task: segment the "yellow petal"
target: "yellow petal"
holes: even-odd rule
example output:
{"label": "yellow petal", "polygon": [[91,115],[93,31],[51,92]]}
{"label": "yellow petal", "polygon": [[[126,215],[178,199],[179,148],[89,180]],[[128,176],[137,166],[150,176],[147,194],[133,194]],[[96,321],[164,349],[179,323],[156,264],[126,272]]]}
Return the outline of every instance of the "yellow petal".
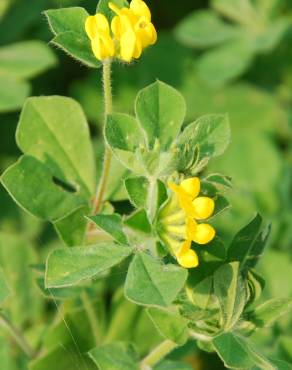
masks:
{"label": "yellow petal", "polygon": [[140,17],[144,16],[145,17],[150,21],[151,19],[151,13],[148,7],[144,1],[140,0],[132,0],[130,4],[130,8],[134,13]]}
{"label": "yellow petal", "polygon": [[206,244],[208,243],[214,238],[215,234],[215,230],[211,225],[207,224],[198,224],[195,232],[192,239],[195,242],[199,244]]}
{"label": "yellow petal", "polygon": [[120,42],[120,55],[122,60],[126,62],[130,62],[133,58],[135,50],[136,42],[136,36],[134,32],[130,29],[122,35]]}
{"label": "yellow petal", "polygon": [[89,38],[92,40],[95,38],[97,32],[97,28],[95,18],[94,16],[89,16],[86,18],[85,25],[85,30]]}
{"label": "yellow petal", "polygon": [[194,219],[188,218],[186,221],[187,237],[188,239],[193,240],[193,239],[196,234],[197,224]]}
{"label": "yellow petal", "polygon": [[191,218],[195,218],[196,215],[195,208],[192,203],[191,198],[187,195],[183,194],[179,196],[179,202],[180,206],[184,211],[187,217]]}
{"label": "yellow petal", "polygon": [[138,40],[140,39],[136,37],[136,43],[134,52],[133,56],[136,60],[137,59],[141,56],[142,52],[142,44],[140,40]]}
{"label": "yellow petal", "polygon": [[201,196],[203,197],[198,197],[193,200],[192,204],[195,210],[195,214],[194,217],[199,220],[205,219],[209,217],[213,214],[215,205],[214,200],[211,198]]}
{"label": "yellow petal", "polygon": [[152,45],[156,43],[157,39],[157,33],[155,28],[153,24],[151,22],[149,25],[149,32],[148,30],[149,34],[151,32],[150,46],[151,45]]}
{"label": "yellow petal", "polygon": [[119,41],[121,37],[121,32],[122,32],[121,28],[121,24],[120,17],[116,16],[112,19],[111,25],[111,29],[114,35]]}
{"label": "yellow petal", "polygon": [[185,240],[180,246],[179,252],[176,254],[179,255],[184,254],[191,249],[191,245],[192,241],[190,240]]}
{"label": "yellow petal", "polygon": [[97,13],[94,17],[95,19],[97,30],[100,31],[104,32],[109,33],[110,29],[109,27],[109,23],[106,17],[101,13]]}
{"label": "yellow petal", "polygon": [[109,35],[105,34],[101,34],[101,35],[96,37],[91,43],[93,52],[97,59],[102,60],[113,57],[115,53],[115,50],[113,41]]}
{"label": "yellow petal", "polygon": [[103,55],[103,51],[102,42],[100,38],[98,37],[96,37],[91,43],[92,50],[95,56],[98,60],[102,60],[104,59]]}
{"label": "yellow petal", "polygon": [[189,178],[182,181],[180,185],[183,190],[193,199],[197,197],[200,191],[200,179],[197,177],[192,177],[194,178]]}
{"label": "yellow petal", "polygon": [[178,263],[183,267],[186,268],[192,268],[197,267],[199,263],[197,254],[196,253],[194,250],[191,249],[186,252],[186,253],[178,255],[177,258]]}

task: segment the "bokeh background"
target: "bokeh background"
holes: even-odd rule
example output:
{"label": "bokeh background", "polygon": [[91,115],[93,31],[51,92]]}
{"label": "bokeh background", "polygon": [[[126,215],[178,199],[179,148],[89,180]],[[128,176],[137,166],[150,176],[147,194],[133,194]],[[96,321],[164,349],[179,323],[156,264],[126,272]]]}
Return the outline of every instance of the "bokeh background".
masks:
{"label": "bokeh background", "polygon": [[[290,0],[256,0],[252,11],[242,0],[214,0],[211,5],[207,0],[149,0],[154,22],[158,30],[158,43],[146,51],[142,59],[129,66],[116,63],[113,69],[114,106],[116,111],[132,113],[135,96],[139,89],[158,79],[172,85],[182,92],[187,102],[187,124],[206,113],[229,113],[232,132],[232,143],[224,156],[212,161],[208,171],[222,173],[231,177],[235,188],[228,194],[232,207],[217,219],[217,227],[221,236],[227,241],[258,212],[264,216],[266,222],[272,222],[272,235],[259,269],[266,281],[265,298],[292,296],[292,5]],[[103,101],[100,80],[100,71],[87,69],[68,57],[63,52],[48,46],[51,36],[43,11],[50,8],[81,6],[93,14],[96,7],[96,0],[0,0],[0,173],[16,160],[20,154],[15,142],[15,132],[21,107],[27,96],[44,95],[64,95],[72,97],[81,103],[89,121],[99,166],[102,155],[101,133]],[[33,331],[41,330],[43,318],[54,312],[54,304],[37,298],[39,290],[34,281],[35,275],[30,266],[42,262],[49,251],[59,243],[51,226],[43,223],[24,213],[12,200],[0,184],[0,262],[10,275],[17,294],[9,305],[11,313],[19,327],[30,329],[33,322],[39,322],[38,330],[33,325]],[[287,316],[270,329],[253,336],[254,341],[269,354],[292,362],[292,320]],[[219,359],[190,345],[172,356],[186,356],[195,369],[224,369]],[[112,171],[114,175],[107,194],[117,210],[127,208],[120,179],[127,174],[116,164]],[[25,362],[18,358],[5,338],[0,335],[0,367],[4,370],[25,369]]]}

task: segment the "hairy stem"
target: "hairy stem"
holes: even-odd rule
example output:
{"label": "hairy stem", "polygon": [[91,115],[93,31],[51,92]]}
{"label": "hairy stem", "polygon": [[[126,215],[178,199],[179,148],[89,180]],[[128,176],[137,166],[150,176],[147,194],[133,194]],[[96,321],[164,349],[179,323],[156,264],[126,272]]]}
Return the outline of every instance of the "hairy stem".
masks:
{"label": "hairy stem", "polygon": [[[102,204],[107,184],[109,175],[110,167],[112,156],[111,151],[105,142],[105,147],[104,160],[101,178],[97,190],[96,195],[94,199],[92,213],[95,214],[99,212]],[[103,83],[104,105],[104,123],[105,125],[107,115],[112,112],[112,98],[111,75],[111,61],[107,60],[103,62]]]}
{"label": "hairy stem", "polygon": [[3,314],[0,314],[0,326],[7,331],[19,346],[26,355],[31,359],[35,357],[36,353],[31,347],[20,331],[20,330],[15,327]]}
{"label": "hairy stem", "polygon": [[169,353],[175,348],[177,347],[177,344],[173,342],[170,340],[166,340],[161,343],[148,354],[141,362],[140,366],[141,370],[151,370],[154,365],[155,365],[161,360]]}

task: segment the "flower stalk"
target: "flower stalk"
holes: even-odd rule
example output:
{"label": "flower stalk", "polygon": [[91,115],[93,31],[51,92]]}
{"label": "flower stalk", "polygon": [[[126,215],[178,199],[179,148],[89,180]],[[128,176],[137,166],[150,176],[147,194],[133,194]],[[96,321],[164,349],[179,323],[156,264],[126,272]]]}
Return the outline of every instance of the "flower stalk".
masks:
{"label": "flower stalk", "polygon": [[[109,176],[110,168],[112,157],[111,151],[106,143],[104,143],[105,147],[103,168],[101,178],[99,183],[97,189],[96,195],[94,199],[92,213],[97,214],[100,210],[103,201],[108,180]],[[107,115],[111,114],[113,108],[112,97],[111,74],[111,61],[106,59],[103,63],[103,74],[102,78],[103,82],[104,107],[104,124],[105,126]]]}

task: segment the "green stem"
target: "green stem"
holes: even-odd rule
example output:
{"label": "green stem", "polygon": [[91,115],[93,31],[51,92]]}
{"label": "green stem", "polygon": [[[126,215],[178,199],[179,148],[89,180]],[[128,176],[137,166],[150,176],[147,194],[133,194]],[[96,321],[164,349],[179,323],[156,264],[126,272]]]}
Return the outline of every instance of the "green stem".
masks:
{"label": "green stem", "polygon": [[[92,212],[93,214],[97,214],[100,210],[103,200],[109,176],[112,154],[109,148],[106,143],[104,143],[105,147],[104,160],[101,178],[98,185],[93,203]],[[106,59],[103,63],[102,78],[103,85],[104,105],[104,125],[105,127],[107,115],[111,113],[113,105],[112,102],[111,72],[111,61]],[[96,344],[98,344],[99,340],[99,327],[97,317],[91,302],[89,298],[87,293],[85,291],[81,294],[81,298],[90,323]],[[86,234],[87,242],[91,235],[91,231],[94,226],[94,223],[88,223],[87,228]]]}
{"label": "green stem", "polygon": [[6,329],[15,341],[27,356],[31,359],[35,358],[36,353],[31,347],[24,337],[20,330],[15,327],[3,314],[0,314],[0,326],[5,329]]}
{"label": "green stem", "polygon": [[175,348],[177,347],[177,344],[175,343],[170,340],[166,340],[161,343],[146,356],[142,361],[140,365],[141,370],[151,370],[153,366],[157,364],[159,362],[168,354]]}
{"label": "green stem", "polygon": [[[100,210],[103,200],[108,180],[109,176],[112,155],[111,151],[105,142],[105,148],[103,168],[101,178],[97,190],[93,205],[93,214],[97,214]],[[103,83],[104,105],[104,126],[105,124],[107,115],[111,113],[113,108],[112,99],[111,74],[111,60],[107,60],[103,62]]]}
{"label": "green stem", "polygon": [[99,333],[99,327],[97,317],[91,301],[88,296],[88,293],[85,291],[84,290],[81,294],[81,296],[82,302],[89,320],[91,328],[96,345],[98,345],[100,340]]}

